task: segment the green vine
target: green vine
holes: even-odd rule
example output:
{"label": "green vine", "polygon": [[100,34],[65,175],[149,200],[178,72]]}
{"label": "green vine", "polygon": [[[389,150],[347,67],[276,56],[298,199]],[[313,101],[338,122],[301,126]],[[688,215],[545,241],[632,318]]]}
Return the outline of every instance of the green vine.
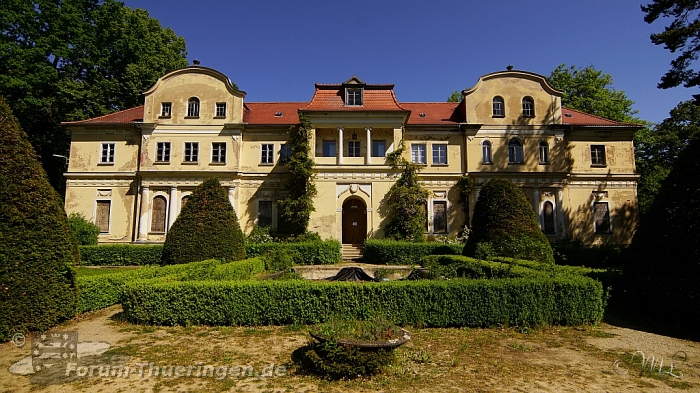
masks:
{"label": "green vine", "polygon": [[398,148],[387,155],[393,169],[402,170],[400,175],[396,182],[391,188],[387,196],[387,201],[390,211],[390,220],[386,228],[386,236],[397,240],[422,241],[425,233],[426,215],[425,208],[429,194],[420,184],[418,173],[421,168],[417,165],[407,160],[403,156],[405,149],[405,143],[402,139]]}
{"label": "green vine", "polygon": [[290,175],[286,186],[287,196],[277,202],[280,214],[280,220],[279,231],[295,235],[306,234],[311,214],[314,210],[313,199],[318,193],[314,182],[315,176],[313,170],[314,162],[310,155],[311,150],[309,132],[312,127],[307,117],[299,112],[300,124],[290,128],[290,135],[291,155],[287,164]]}

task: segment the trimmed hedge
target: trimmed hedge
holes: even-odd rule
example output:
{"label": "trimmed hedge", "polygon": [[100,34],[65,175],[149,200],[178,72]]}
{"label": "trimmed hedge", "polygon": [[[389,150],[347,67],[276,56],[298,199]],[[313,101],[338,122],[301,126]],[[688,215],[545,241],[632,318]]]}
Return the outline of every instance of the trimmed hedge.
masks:
{"label": "trimmed hedge", "polygon": [[364,242],[364,255],[363,259],[368,262],[376,264],[397,265],[417,265],[421,263],[421,258],[430,255],[461,255],[464,244],[447,244],[436,242],[412,242],[389,240],[369,239]]}
{"label": "trimmed hedge", "polygon": [[545,273],[526,267],[516,265],[518,264],[479,260],[467,257],[454,255],[443,255],[441,256],[428,256],[423,258],[421,265],[429,270],[431,278],[437,279],[442,278],[448,279],[457,278],[482,279],[521,278],[541,278],[546,276]]}
{"label": "trimmed hedge", "polygon": [[112,245],[84,246],[79,246],[81,258],[80,264],[84,266],[132,266],[155,265],[160,264],[163,245],[114,244]]}
{"label": "trimmed hedge", "polygon": [[433,280],[374,283],[287,281],[206,281],[168,282],[162,279],[126,284],[121,300],[125,314],[133,322],[164,325],[272,325],[321,323],[332,318],[367,319],[380,309],[395,324],[433,327],[536,326],[546,324],[572,325],[599,322],[603,315],[603,290],[600,282],[580,276],[560,276],[555,278],[474,280],[461,279],[440,281]]}
{"label": "trimmed hedge", "polygon": [[124,287],[128,282],[156,279],[164,281],[194,281],[207,279],[212,280],[234,280],[247,279],[258,273],[264,271],[264,263],[261,258],[252,258],[246,260],[227,263],[222,263],[216,260],[211,260],[186,264],[173,265],[162,267],[143,267],[133,271],[77,278],[80,295],[77,308],[79,313],[96,310],[111,306],[120,302],[120,297]]}
{"label": "trimmed hedge", "polygon": [[275,249],[289,250],[294,257],[294,265],[324,265],[341,263],[341,246],[339,241],[335,240],[326,240],[324,241],[303,242],[295,243],[268,243],[246,244],[246,254],[249,258],[263,255],[268,251]]}

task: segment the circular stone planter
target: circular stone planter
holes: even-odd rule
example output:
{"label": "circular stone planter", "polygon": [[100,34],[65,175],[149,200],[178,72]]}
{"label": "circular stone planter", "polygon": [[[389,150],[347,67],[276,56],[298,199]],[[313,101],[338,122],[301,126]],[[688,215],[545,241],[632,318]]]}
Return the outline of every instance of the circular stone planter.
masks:
{"label": "circular stone planter", "polygon": [[[333,340],[334,341],[341,345],[364,349],[387,349],[392,350],[410,341],[411,337],[410,332],[402,328],[398,337],[388,340],[369,342],[365,342],[347,339]],[[309,335],[321,343],[332,341],[329,337],[324,336],[312,331],[309,331]]]}

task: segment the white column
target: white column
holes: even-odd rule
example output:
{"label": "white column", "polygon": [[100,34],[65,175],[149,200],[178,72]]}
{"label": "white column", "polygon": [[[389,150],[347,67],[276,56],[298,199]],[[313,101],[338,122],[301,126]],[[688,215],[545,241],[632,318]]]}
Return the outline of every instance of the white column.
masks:
{"label": "white column", "polygon": [[343,145],[343,134],[344,128],[339,126],[338,130],[339,134],[338,140],[340,141],[338,143],[337,162],[338,166],[343,164],[343,150],[344,152]]}
{"label": "white column", "polygon": [[543,228],[542,219],[540,209],[540,193],[538,188],[534,188],[533,191],[533,195],[534,209],[537,219],[538,222],[541,229]]}
{"label": "white column", "polygon": [[139,225],[138,240],[144,241],[147,240],[148,230],[148,219],[150,207],[149,194],[149,188],[146,186],[142,186],[141,193],[141,208],[139,221]]}
{"label": "white column", "polygon": [[178,209],[179,203],[178,204],[177,186],[171,186],[170,191],[169,203],[168,226],[168,230],[172,226],[177,217],[178,213]]}
{"label": "white column", "polygon": [[235,186],[229,186],[228,189],[228,198],[231,205],[234,209],[235,211]]}
{"label": "white column", "polygon": [[565,223],[563,211],[563,192],[561,188],[558,187],[556,197],[556,210],[557,230],[557,234],[560,238],[564,238],[566,235]]}
{"label": "white column", "polygon": [[366,132],[367,147],[366,150],[366,157],[365,164],[368,165],[371,163],[372,144],[371,135],[371,127],[367,127],[365,128]]}

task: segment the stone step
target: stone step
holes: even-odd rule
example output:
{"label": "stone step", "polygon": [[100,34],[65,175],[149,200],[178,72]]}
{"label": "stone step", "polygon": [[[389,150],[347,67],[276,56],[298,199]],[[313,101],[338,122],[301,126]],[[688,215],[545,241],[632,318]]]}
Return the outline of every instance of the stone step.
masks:
{"label": "stone step", "polygon": [[342,260],[357,260],[362,258],[363,254],[363,244],[342,244]]}

